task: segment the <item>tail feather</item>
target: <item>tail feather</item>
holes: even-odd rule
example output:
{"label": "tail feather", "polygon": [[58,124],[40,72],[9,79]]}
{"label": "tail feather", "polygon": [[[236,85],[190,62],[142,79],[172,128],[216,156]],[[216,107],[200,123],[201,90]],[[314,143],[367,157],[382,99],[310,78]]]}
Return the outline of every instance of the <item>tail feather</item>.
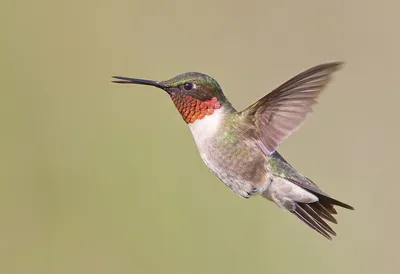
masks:
{"label": "tail feather", "polygon": [[332,236],[336,236],[335,232],[324,220],[337,224],[337,220],[332,216],[338,214],[334,206],[339,206],[347,209],[354,210],[352,206],[332,198],[327,194],[322,191],[319,187],[308,178],[299,173],[276,151],[269,158],[270,164],[275,175],[273,176],[269,186],[262,196],[274,202],[279,206],[287,209],[310,227],[328,239],[332,239]]}
{"label": "tail feather", "polygon": [[335,208],[334,209],[333,205],[329,204],[328,203],[325,207],[327,211],[328,209],[329,213],[333,214],[337,214],[337,212]]}
{"label": "tail feather", "polygon": [[332,216],[330,211],[319,202],[316,202],[309,205],[318,213],[319,217],[320,216],[326,220],[331,222],[337,224],[337,220]]}
{"label": "tail feather", "polygon": [[351,206],[329,197],[316,194],[319,199],[319,201],[311,203],[296,203],[296,208],[291,212],[310,227],[315,230],[327,239],[331,240],[333,238],[330,236],[336,236],[336,232],[322,219],[324,219],[333,223],[337,224],[337,220],[331,214],[337,214],[337,212],[333,205],[344,207],[351,210],[355,209]]}
{"label": "tail feather", "polygon": [[299,206],[305,210],[321,227],[333,235],[336,236],[336,234],[334,230],[320,217],[316,211],[314,211],[312,207],[308,204],[300,204]]}
{"label": "tail feather", "polygon": [[330,240],[332,239],[328,232],[326,228],[322,227],[315,218],[314,218],[302,207],[307,204],[297,204],[295,210],[291,212],[294,214],[301,220],[311,228]]}

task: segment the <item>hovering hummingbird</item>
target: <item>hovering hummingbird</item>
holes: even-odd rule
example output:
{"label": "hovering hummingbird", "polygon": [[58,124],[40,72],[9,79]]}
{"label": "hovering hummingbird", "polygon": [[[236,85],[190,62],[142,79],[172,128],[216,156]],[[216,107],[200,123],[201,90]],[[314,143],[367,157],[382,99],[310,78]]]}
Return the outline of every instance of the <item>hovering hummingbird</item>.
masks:
{"label": "hovering hummingbird", "polygon": [[184,120],[188,124],[202,158],[209,169],[227,186],[235,193],[245,199],[258,194],[292,213],[310,227],[329,239],[336,234],[326,221],[337,223],[333,215],[337,213],[334,205],[353,210],[353,207],[329,196],[308,178],[301,174],[284,159],[277,151],[277,147],[298,128],[312,110],[312,106],[317,103],[317,98],[328,83],[332,74],[340,68],[342,63],[334,62],[315,66],[297,75],[242,111],[237,111],[227,99],[217,81],[211,77],[201,73],[193,72],[185,73],[165,81],[156,81],[116,76],[113,83],[147,85],[159,88],[167,92]]}

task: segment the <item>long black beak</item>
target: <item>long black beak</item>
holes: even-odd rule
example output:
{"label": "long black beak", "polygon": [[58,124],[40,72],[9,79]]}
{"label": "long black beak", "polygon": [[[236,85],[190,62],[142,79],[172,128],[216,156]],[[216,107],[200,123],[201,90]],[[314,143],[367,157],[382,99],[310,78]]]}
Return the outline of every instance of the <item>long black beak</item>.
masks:
{"label": "long black beak", "polygon": [[157,87],[165,90],[166,87],[158,82],[157,81],[141,79],[132,78],[117,76],[112,76],[112,78],[117,79],[119,80],[113,80],[112,82],[116,83],[125,84],[132,84],[147,85]]}

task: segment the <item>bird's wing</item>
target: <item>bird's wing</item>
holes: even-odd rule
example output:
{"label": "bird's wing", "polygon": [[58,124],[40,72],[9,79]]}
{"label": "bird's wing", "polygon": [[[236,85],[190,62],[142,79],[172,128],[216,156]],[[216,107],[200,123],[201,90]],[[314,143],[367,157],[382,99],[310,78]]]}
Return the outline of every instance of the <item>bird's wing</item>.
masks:
{"label": "bird's wing", "polygon": [[261,142],[264,146],[263,150],[268,155],[274,152],[279,145],[281,143],[296,130],[305,119],[308,113],[312,112],[312,106],[317,102],[317,98],[330,79],[332,73],[338,70],[342,63],[338,62],[334,62],[316,66],[301,73],[286,82],[238,114],[246,118],[250,119],[254,124]]}

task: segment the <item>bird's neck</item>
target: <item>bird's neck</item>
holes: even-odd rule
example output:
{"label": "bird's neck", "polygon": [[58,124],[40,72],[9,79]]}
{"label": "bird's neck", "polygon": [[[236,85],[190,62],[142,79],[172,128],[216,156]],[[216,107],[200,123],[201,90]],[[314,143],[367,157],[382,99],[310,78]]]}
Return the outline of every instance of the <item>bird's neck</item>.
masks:
{"label": "bird's neck", "polygon": [[200,149],[208,147],[214,143],[216,137],[224,128],[225,123],[229,116],[235,113],[235,111],[231,105],[222,104],[219,108],[214,110],[212,114],[204,116],[202,119],[198,119],[193,122],[188,124],[197,146]]}
{"label": "bird's neck", "polygon": [[220,101],[217,97],[213,97],[207,100],[201,100],[185,94],[172,94],[171,98],[180,114],[181,114],[184,120],[187,124],[191,124],[197,121],[197,120],[201,120],[208,116],[213,116],[217,110],[221,109],[221,107],[227,103]]}

